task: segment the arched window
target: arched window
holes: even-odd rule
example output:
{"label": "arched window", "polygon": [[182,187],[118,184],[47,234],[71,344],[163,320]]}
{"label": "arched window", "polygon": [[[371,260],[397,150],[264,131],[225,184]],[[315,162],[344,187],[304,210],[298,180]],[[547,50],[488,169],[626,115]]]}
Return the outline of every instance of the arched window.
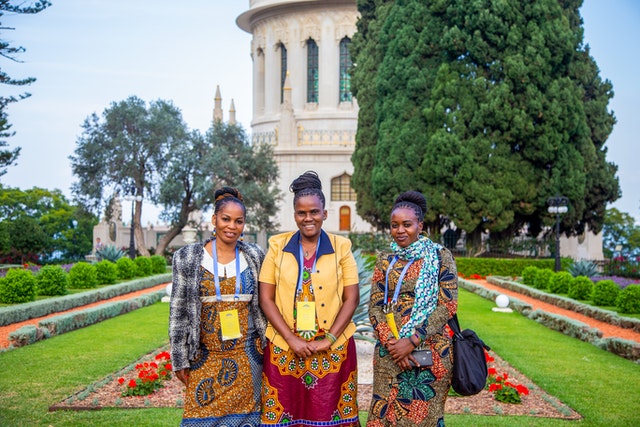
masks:
{"label": "arched window", "polygon": [[342,231],[350,231],[351,229],[351,208],[348,206],[341,206],[339,212],[339,230]]}
{"label": "arched window", "polygon": [[318,103],[318,47],[316,42],[311,38],[306,41],[307,53],[307,103]]}
{"label": "arched window", "polygon": [[357,199],[355,191],[352,188],[350,184],[350,175],[344,173],[344,174],[331,180],[331,201],[356,201]]}
{"label": "arched window", "polygon": [[352,100],[352,96],[350,88],[350,76],[349,72],[352,64],[349,48],[351,41],[348,37],[344,37],[340,42],[340,58],[339,91],[340,89],[339,98],[340,102],[348,102]]}
{"label": "arched window", "polygon": [[284,86],[287,73],[287,50],[283,43],[279,43],[279,48],[281,55],[281,59],[280,63],[281,67],[281,89],[280,93],[281,97],[280,102],[282,103],[284,99]]}

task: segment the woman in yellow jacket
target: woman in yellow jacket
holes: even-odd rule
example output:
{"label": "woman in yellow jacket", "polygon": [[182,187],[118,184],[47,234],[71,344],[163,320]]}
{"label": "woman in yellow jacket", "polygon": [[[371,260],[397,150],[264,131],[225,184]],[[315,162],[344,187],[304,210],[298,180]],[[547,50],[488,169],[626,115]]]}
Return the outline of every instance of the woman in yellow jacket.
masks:
{"label": "woman in yellow jacket", "polygon": [[314,172],[306,172],[292,182],[290,189],[294,194],[294,217],[299,230],[274,236],[269,241],[269,249],[260,272],[260,304],[268,320],[266,332],[267,344],[264,355],[261,424],[285,426],[358,426],[357,393],[357,355],[353,334],[355,330],[352,316],[359,302],[358,276],[357,265],[351,251],[351,242],[346,238],[324,232],[322,226],[327,214],[319,176]]}

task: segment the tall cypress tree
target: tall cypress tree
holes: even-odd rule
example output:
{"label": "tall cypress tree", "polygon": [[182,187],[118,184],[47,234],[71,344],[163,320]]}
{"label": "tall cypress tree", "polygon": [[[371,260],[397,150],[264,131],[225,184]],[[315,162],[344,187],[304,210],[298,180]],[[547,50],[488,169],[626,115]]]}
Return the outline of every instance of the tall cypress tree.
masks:
{"label": "tall cypress tree", "polygon": [[[583,44],[582,23],[579,13],[580,0],[524,0],[516,3],[491,0],[456,0],[425,3],[418,0],[396,0],[389,9],[377,40],[363,35],[363,44],[378,43],[380,63],[374,74],[372,66],[361,79],[374,82],[373,86],[361,83],[375,99],[375,150],[374,163],[363,168],[355,161],[356,174],[369,177],[374,215],[384,223],[394,196],[408,189],[419,189],[427,195],[430,205],[426,220],[436,226],[443,218],[452,219],[457,226],[472,234],[488,229],[495,235],[509,236],[526,226],[531,233],[537,233],[548,219],[546,198],[562,193],[570,199],[570,211],[563,218],[563,229],[569,234],[582,232],[586,224],[594,231],[600,230],[606,204],[620,197],[615,165],[607,162],[604,144],[616,119],[606,108],[612,95],[611,82],[601,80],[595,62]],[[362,47],[356,58],[359,67],[361,56],[368,50]],[[365,132],[360,128],[370,123],[359,123],[359,135]],[[369,100],[361,108],[372,108]]]}

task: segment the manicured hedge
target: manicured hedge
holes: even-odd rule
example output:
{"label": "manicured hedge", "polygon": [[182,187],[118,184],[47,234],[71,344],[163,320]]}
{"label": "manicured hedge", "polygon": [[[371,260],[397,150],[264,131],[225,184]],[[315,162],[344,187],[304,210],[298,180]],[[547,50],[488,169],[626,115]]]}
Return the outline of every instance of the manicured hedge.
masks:
{"label": "manicured hedge", "polygon": [[0,326],[3,326],[22,321],[47,315],[53,313],[64,311],[99,301],[111,298],[132,292],[152,287],[160,284],[170,282],[172,277],[171,272],[139,279],[133,280],[123,283],[80,293],[67,295],[60,297],[46,299],[12,306],[0,307]]}
{"label": "manicured hedge", "polygon": [[[533,310],[531,305],[510,296],[510,307],[523,315],[564,334],[581,339],[607,351],[640,364],[640,344],[634,341],[617,338],[602,338],[601,332],[583,323],[567,317],[549,313],[539,310]],[[486,279],[491,283],[517,292],[521,289],[523,294],[554,304],[553,299],[557,299],[557,302],[566,303],[573,301],[574,307],[584,309],[581,314],[590,315],[586,313],[601,315],[598,319],[614,325],[640,331],[640,319],[619,317],[614,313],[561,297],[548,294],[517,283],[508,281],[499,278],[489,277]],[[487,289],[475,283],[459,278],[458,283],[459,287],[467,290],[487,299],[494,300],[501,292]]]}
{"label": "manicured hedge", "polygon": [[[484,276],[494,275],[495,276],[518,277],[522,275],[522,271],[527,267],[531,266],[543,269],[549,269],[554,270],[555,260],[553,259],[509,258],[476,258],[456,257],[456,263],[458,272],[467,277],[473,274]],[[569,258],[562,258],[561,261],[563,271],[574,262]]]}
{"label": "manicured hedge", "polygon": [[19,347],[30,344],[39,340],[58,335],[88,326],[102,321],[158,302],[165,294],[164,290],[160,290],[149,294],[139,296],[131,299],[112,302],[101,305],[56,316],[40,321],[37,328],[32,325],[25,326],[15,331],[8,336],[12,347]]}

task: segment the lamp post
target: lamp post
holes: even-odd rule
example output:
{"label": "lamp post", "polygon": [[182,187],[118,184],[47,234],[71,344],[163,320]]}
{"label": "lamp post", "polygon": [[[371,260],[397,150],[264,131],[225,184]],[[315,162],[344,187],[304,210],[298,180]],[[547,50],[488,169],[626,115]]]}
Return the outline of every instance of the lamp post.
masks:
{"label": "lamp post", "polygon": [[561,270],[560,253],[560,215],[568,212],[568,198],[564,196],[555,196],[547,199],[548,208],[548,212],[556,215],[555,234],[556,234],[555,251],[555,271],[557,272]]}
{"label": "lamp post", "polygon": [[136,195],[137,191],[136,187],[133,184],[126,193],[124,197],[125,201],[131,201],[131,220],[130,233],[129,256],[131,259],[135,259],[135,251],[134,228],[134,212],[135,202],[138,201],[138,202],[142,200],[142,196]]}

